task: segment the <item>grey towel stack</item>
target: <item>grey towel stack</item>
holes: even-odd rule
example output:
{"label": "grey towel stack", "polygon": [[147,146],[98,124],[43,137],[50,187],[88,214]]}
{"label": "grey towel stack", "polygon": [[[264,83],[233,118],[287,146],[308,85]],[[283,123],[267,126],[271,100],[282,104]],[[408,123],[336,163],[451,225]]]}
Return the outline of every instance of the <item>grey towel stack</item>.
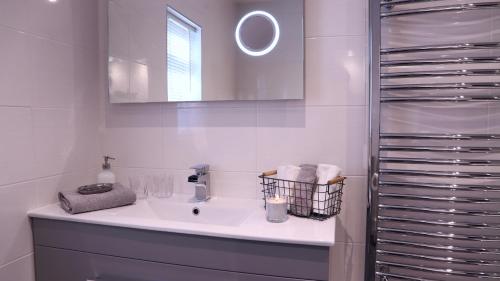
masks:
{"label": "grey towel stack", "polygon": [[112,190],[108,192],[97,194],[83,195],[78,193],[77,189],[60,192],[58,195],[61,207],[67,212],[71,214],[75,214],[111,208],[133,204],[136,200],[136,195],[133,191],[118,184],[114,184]]}
{"label": "grey towel stack", "polygon": [[309,216],[311,213],[313,205],[313,195],[315,191],[317,178],[316,174],[317,166],[308,164],[300,165],[300,170],[297,177],[297,182],[294,186],[294,196],[295,202],[291,206],[290,211],[294,214],[300,216]]}

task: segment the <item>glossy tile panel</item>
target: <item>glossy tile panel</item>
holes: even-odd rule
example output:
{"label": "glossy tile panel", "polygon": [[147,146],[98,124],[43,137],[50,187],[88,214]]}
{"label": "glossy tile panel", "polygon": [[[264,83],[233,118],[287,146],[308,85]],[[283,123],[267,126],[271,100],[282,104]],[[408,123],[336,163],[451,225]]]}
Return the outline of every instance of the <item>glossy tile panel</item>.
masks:
{"label": "glossy tile panel", "polygon": [[88,1],[64,0],[53,1],[45,0],[6,0],[0,2],[0,25],[5,26],[43,38],[60,42],[65,44],[90,48],[96,48],[95,39],[98,30],[97,25],[97,1],[92,0]]}
{"label": "glossy tile panel", "polygon": [[364,244],[337,243],[330,251],[330,256],[333,261],[333,266],[331,269],[330,280],[335,281],[360,281],[364,280],[364,268],[365,248]]}
{"label": "glossy tile panel", "polygon": [[[0,60],[2,64],[0,68],[0,92],[2,93],[0,96],[0,105],[19,106],[31,105],[31,87],[29,83],[24,83],[25,79],[29,76],[28,72],[30,69],[32,64],[31,60],[27,59],[28,53],[28,38],[21,32],[8,28],[0,26],[0,56]],[[6,5],[2,1],[1,5]],[[0,6],[0,11],[2,10]]]}
{"label": "glossy tile panel", "polygon": [[0,107],[0,131],[2,136],[0,139],[0,171],[0,186],[11,183],[20,182],[34,177],[34,167],[33,163],[34,157],[34,146],[32,128],[32,116],[30,108],[12,107]]}
{"label": "glossy tile panel", "polygon": [[362,0],[305,0],[305,33],[306,37],[318,37],[363,35],[367,35],[367,9],[368,1]]}
{"label": "glossy tile panel", "polygon": [[256,109],[252,106],[245,108],[201,108],[165,110],[163,117],[165,134],[164,149],[165,147],[166,168],[177,169],[186,169],[197,163],[209,163],[213,171],[255,171],[257,153],[256,144],[257,122]]}
{"label": "glossy tile panel", "polygon": [[259,109],[258,150],[258,170],[265,170],[274,169],[279,165],[291,163],[299,164],[304,163],[333,163],[342,167],[346,175],[366,175],[366,165],[367,115],[365,106],[356,106],[340,107],[273,107]]}
{"label": "glossy tile panel", "polygon": [[360,81],[366,81],[367,69],[367,38],[363,36],[353,36],[351,37],[341,37],[309,38],[305,39],[306,49],[305,77],[306,99],[306,105],[367,105],[367,84]]}
{"label": "glossy tile panel", "polygon": [[27,211],[36,206],[36,192],[34,182],[28,182],[26,183],[0,187],[0,221],[3,225],[0,229],[0,250],[0,264],[2,265],[26,255],[33,251],[32,238],[29,220],[26,215]]}
{"label": "glossy tile panel", "polygon": [[78,158],[74,153],[76,138],[76,134],[73,111],[65,109],[34,109],[33,112],[34,121],[33,125],[35,145],[35,161],[37,177],[51,176],[63,173],[72,170],[72,166]]}
{"label": "glossy tile panel", "polygon": [[102,144],[104,148],[104,153],[115,156],[117,159],[113,162],[112,166],[131,167],[159,168],[164,166],[163,145],[163,130],[161,124],[161,108],[160,104],[138,104],[136,105],[109,105],[106,114],[105,126],[106,130],[103,133]]}

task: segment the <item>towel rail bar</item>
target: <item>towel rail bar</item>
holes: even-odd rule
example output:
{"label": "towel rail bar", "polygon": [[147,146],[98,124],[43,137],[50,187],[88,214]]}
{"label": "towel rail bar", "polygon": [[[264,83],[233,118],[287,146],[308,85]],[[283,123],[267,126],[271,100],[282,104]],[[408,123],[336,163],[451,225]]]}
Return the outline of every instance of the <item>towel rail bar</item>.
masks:
{"label": "towel rail bar", "polygon": [[494,56],[487,56],[489,57],[483,56],[485,57],[467,57],[445,58],[425,59],[403,60],[391,60],[381,61],[380,64],[381,67],[386,67],[409,66],[431,65],[450,64],[471,64],[494,63],[500,63],[500,57]]}
{"label": "towel rail bar", "polygon": [[471,3],[451,5],[431,7],[394,11],[381,12],[380,16],[383,18],[398,16],[414,15],[421,14],[431,13],[446,12],[453,12],[473,10],[492,9],[496,9],[500,8],[500,2],[479,2],[477,3]]}
{"label": "towel rail bar", "polygon": [[443,152],[464,153],[500,153],[500,147],[485,147],[453,146],[414,146],[392,145],[380,145],[379,147],[380,151],[396,151],[419,152]]}
{"label": "towel rail bar", "polygon": [[482,191],[495,192],[500,191],[500,185],[476,185],[454,184],[428,183],[423,183],[421,182],[417,183],[407,182],[385,181],[379,181],[379,185],[381,188],[386,187],[409,187],[413,188],[434,189],[455,190],[478,191]]}
{"label": "towel rail bar", "polygon": [[407,237],[412,236],[428,237],[435,238],[443,238],[451,240],[463,240],[467,241],[488,242],[500,242],[500,237],[496,236],[489,236],[469,235],[457,234],[453,233],[431,232],[410,230],[406,229],[402,229],[383,227],[377,227],[377,231],[379,232],[392,233],[403,234]]}
{"label": "towel rail bar", "polygon": [[376,263],[379,265],[394,267],[412,270],[429,272],[438,273],[443,273],[447,275],[458,276],[470,277],[475,278],[485,278],[500,279],[500,274],[492,272],[471,271],[457,270],[449,268],[444,269],[425,266],[405,264],[394,262],[390,262],[377,260]]}
{"label": "towel rail bar", "polygon": [[492,49],[496,49],[500,47],[500,42],[472,42],[470,43],[443,44],[435,45],[429,45],[409,47],[387,48],[380,50],[380,54],[384,55],[391,54],[403,53],[424,52],[440,51],[461,50],[473,50]]}
{"label": "towel rail bar", "polygon": [[439,177],[460,178],[479,179],[500,179],[500,173],[473,172],[445,171],[435,171],[413,170],[386,169],[380,169],[379,171],[381,175],[384,174],[400,175],[405,176],[416,176]]}
{"label": "towel rail bar", "polygon": [[380,157],[379,160],[382,163],[389,163],[412,164],[419,164],[442,165],[448,165],[471,166],[500,166],[500,160],[494,160],[472,159],[447,159],[425,158],[416,158],[394,157]]}
{"label": "towel rail bar", "polygon": [[398,103],[419,102],[454,102],[452,103],[461,102],[496,102],[500,101],[500,96],[419,96],[415,97],[381,97],[380,100],[381,103]]}
{"label": "towel rail bar", "polygon": [[406,275],[401,274],[389,273],[377,271],[376,270],[375,274],[385,279],[381,279],[381,281],[389,281],[388,277],[392,278],[390,279],[391,281],[395,280],[408,281],[441,281],[443,280],[431,279],[418,277],[414,277]]}
{"label": "towel rail bar", "polygon": [[490,248],[482,248],[466,247],[450,245],[432,244],[399,240],[391,239],[386,239],[378,238],[376,243],[387,245],[394,245],[407,247],[414,248],[422,248],[430,250],[443,250],[447,252],[456,253],[476,254],[495,255],[500,255],[500,249]]}
{"label": "towel rail bar", "polygon": [[434,2],[437,0],[382,0],[380,3],[381,6],[391,6],[409,4],[414,4],[428,2]]}
{"label": "towel rail bar", "polygon": [[408,78],[431,77],[456,76],[495,76],[500,75],[500,69],[462,69],[458,70],[448,70],[426,71],[404,72],[393,72],[381,73],[380,76],[383,79]]}
{"label": "towel rail bar", "polygon": [[381,91],[403,91],[424,90],[432,90],[455,89],[465,90],[472,89],[496,89],[500,88],[500,83],[492,82],[480,82],[476,83],[444,83],[422,84],[409,84],[387,85],[381,85]]}
{"label": "towel rail bar", "polygon": [[413,258],[421,260],[428,260],[445,262],[451,264],[475,265],[482,266],[500,267],[500,263],[497,261],[493,261],[474,259],[457,258],[453,257],[440,256],[426,255],[396,251],[384,250],[376,250],[377,254],[384,256],[385,255],[390,256],[394,256],[408,258]]}
{"label": "towel rail bar", "polygon": [[467,210],[451,208],[449,209],[443,209],[423,207],[419,207],[403,205],[399,205],[379,204],[378,207],[382,209],[393,210],[405,211],[412,212],[433,213],[438,214],[448,214],[468,216],[489,217],[500,217],[500,212],[489,211],[477,210]]}
{"label": "towel rail bar", "polygon": [[414,134],[400,133],[381,133],[380,136],[381,139],[412,139],[410,140],[417,139],[415,140],[421,139],[444,140],[484,140],[488,141],[495,140],[500,140],[500,134],[424,134],[418,133]]}
{"label": "towel rail bar", "polygon": [[398,199],[411,200],[434,201],[441,201],[457,203],[476,204],[500,204],[500,198],[495,199],[485,198],[463,197],[442,197],[438,196],[420,195],[399,194],[393,193],[386,193],[380,192],[379,197]]}
{"label": "towel rail bar", "polygon": [[410,218],[404,217],[382,216],[378,216],[378,221],[384,221],[402,223],[413,223],[429,225],[435,225],[444,226],[452,228],[458,228],[477,229],[496,230],[500,230],[500,224],[496,224],[478,223],[480,224],[473,223],[469,223],[450,221],[437,220],[437,221]]}

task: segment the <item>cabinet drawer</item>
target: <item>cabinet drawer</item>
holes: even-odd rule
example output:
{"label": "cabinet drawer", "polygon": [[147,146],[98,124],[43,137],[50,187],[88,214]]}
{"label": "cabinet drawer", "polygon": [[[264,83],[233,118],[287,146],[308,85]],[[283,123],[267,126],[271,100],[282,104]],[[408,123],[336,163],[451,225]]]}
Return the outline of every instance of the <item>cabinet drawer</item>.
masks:
{"label": "cabinet drawer", "polygon": [[203,280],[230,281],[305,281],[307,280],[231,272],[168,264],[108,256],[61,249],[37,246],[35,250],[36,262],[36,273],[37,281],[154,281],[199,281]]}
{"label": "cabinet drawer", "polygon": [[180,234],[100,225],[41,219],[33,219],[33,228],[35,245],[78,251],[109,256],[115,256],[146,261],[187,266],[198,268],[208,268],[216,270],[248,273],[260,275],[278,276],[301,279],[322,280],[328,280],[329,264],[329,247],[323,247],[252,241]]}

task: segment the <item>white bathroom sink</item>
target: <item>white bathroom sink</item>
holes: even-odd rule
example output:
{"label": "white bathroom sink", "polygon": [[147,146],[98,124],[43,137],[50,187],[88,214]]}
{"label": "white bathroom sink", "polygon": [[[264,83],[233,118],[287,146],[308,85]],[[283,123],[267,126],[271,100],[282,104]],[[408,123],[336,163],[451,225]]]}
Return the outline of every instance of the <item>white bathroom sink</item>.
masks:
{"label": "white bathroom sink", "polygon": [[144,200],[138,200],[135,205],[142,210],[137,212],[137,209],[127,208],[121,208],[106,210],[104,212],[111,213],[116,216],[125,216],[137,218],[150,218],[154,217],[163,220],[190,223],[195,223],[228,226],[237,226],[244,222],[257,207],[255,206],[241,203],[242,200],[226,198],[213,198],[205,202],[198,202],[194,201],[192,196],[186,195],[174,195],[173,197],[160,199],[156,198],[151,198]]}
{"label": "white bathroom sink", "polygon": [[247,208],[242,208],[235,204],[234,200],[222,199],[214,198],[206,202],[193,202],[192,197],[178,196],[166,199],[157,199],[153,198],[147,200],[147,204],[160,219],[194,223],[211,224],[229,226],[238,226],[250,215],[253,209]]}
{"label": "white bathroom sink", "polygon": [[[335,241],[335,217],[325,221],[319,221],[291,216],[285,223],[271,223],[267,221],[265,211],[262,200],[252,199],[221,198],[215,197],[206,202],[193,202],[191,194],[176,194],[172,197],[164,199],[153,198],[145,200],[139,200],[133,205],[110,209],[73,215],[67,213],[57,204],[49,205],[29,212],[29,217],[48,219],[52,219],[83,223],[99,224],[109,226],[133,228],[148,230],[227,238],[274,242],[324,246],[332,246]],[[193,215],[193,208],[198,208],[199,215]]]}

